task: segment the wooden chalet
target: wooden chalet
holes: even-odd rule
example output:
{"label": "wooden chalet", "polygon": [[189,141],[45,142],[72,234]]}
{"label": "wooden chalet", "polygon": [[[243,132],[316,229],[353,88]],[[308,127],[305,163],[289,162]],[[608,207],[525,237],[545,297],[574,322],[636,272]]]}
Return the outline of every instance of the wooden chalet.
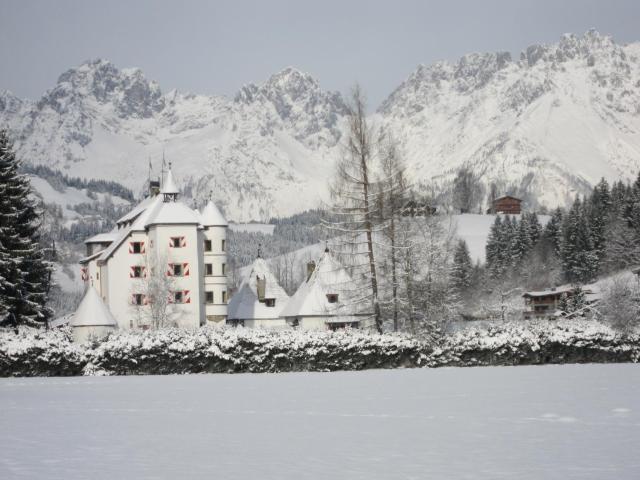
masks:
{"label": "wooden chalet", "polygon": [[[562,299],[565,295],[569,298],[573,296],[579,289],[573,286],[564,286],[562,287],[552,288],[547,290],[526,292],[523,296],[525,304],[525,310],[523,314],[525,320],[534,319],[554,318],[555,317]],[[586,303],[592,303],[596,298],[596,293],[590,289],[583,288],[582,291],[585,295]]]}
{"label": "wooden chalet", "polygon": [[521,208],[522,200],[518,198],[511,196],[504,196],[494,200],[491,206],[487,212],[489,214],[494,214],[499,213],[516,215],[521,213]]}

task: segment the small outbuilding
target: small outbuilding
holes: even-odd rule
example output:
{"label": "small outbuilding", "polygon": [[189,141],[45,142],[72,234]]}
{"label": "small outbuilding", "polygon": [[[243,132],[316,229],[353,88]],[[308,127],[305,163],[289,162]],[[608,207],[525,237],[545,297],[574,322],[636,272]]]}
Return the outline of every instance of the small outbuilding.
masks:
{"label": "small outbuilding", "polygon": [[231,299],[228,306],[227,324],[237,326],[270,328],[287,327],[286,323],[280,314],[289,301],[289,297],[285,291],[278,283],[275,277],[271,272],[265,260],[259,257],[254,262],[248,276],[243,281],[238,290]]}
{"label": "small outbuilding", "polygon": [[306,279],[297,290],[281,313],[289,326],[306,330],[334,330],[347,327],[359,328],[362,320],[370,318],[373,314],[364,311],[362,302],[358,301],[357,290],[351,277],[346,270],[331,254],[327,248],[317,264],[313,262],[308,265],[308,273]]}
{"label": "small outbuilding", "polygon": [[78,308],[69,323],[73,330],[74,341],[78,343],[82,343],[94,338],[101,338],[114,331],[118,328],[117,322],[96,291],[93,287],[88,287],[86,292]]}

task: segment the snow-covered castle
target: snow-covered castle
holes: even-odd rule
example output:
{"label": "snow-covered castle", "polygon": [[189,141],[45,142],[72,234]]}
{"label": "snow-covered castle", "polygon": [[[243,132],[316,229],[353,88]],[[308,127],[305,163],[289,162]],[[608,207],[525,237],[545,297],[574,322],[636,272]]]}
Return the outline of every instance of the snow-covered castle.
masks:
{"label": "snow-covered castle", "polygon": [[346,327],[360,328],[363,320],[372,314],[362,311],[361,302],[357,302],[353,282],[345,268],[335,259],[327,248],[318,261],[307,264],[307,275],[293,297],[288,296],[259,254],[228,306],[226,255],[227,222],[211,199],[201,211],[195,210],[181,202],[170,167],[163,183],[152,188],[149,196],[119,220],[111,232],[96,235],[86,240],[87,256],[80,261],[83,281],[88,288],[84,299],[70,323],[79,342],[115,329],[139,329],[176,325],[183,328],[196,328],[207,324],[270,328],[298,328],[304,330],[333,330]]}
{"label": "snow-covered castle", "polygon": [[120,329],[146,328],[161,319],[184,328],[194,328],[207,324],[225,324],[227,314],[226,232],[229,225],[211,199],[202,211],[192,209],[180,201],[170,167],[161,188],[157,188],[146,199],[117,221],[117,226],[110,232],[97,235],[86,240],[87,257],[81,260],[82,277],[88,286],[94,288],[115,319]]}

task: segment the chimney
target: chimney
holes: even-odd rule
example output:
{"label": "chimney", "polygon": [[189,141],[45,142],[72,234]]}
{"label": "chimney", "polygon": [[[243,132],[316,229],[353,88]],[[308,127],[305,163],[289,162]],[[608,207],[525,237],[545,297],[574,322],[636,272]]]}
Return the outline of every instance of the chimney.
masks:
{"label": "chimney", "polygon": [[260,302],[264,301],[266,288],[266,278],[262,278],[262,279],[258,276],[256,276],[257,293],[258,297],[258,301],[260,301]]}
{"label": "chimney", "polygon": [[305,281],[309,281],[310,278],[314,271],[316,266],[315,261],[312,261],[307,263],[307,280]]}
{"label": "chimney", "polygon": [[149,185],[149,196],[154,197],[160,193],[160,182],[157,180],[150,180]]}

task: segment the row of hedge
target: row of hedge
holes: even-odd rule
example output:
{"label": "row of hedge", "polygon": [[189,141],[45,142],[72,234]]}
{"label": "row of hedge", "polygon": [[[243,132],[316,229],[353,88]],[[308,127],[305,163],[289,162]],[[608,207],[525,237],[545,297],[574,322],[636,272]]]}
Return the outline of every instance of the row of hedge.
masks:
{"label": "row of hedge", "polygon": [[46,376],[216,373],[356,370],[383,368],[501,365],[528,365],[552,363],[623,362],[637,362],[640,358],[640,337],[636,334],[620,334],[599,323],[583,321],[508,323],[486,327],[468,328],[443,338],[437,345],[404,335],[378,335],[358,331],[328,332],[270,331],[249,329],[203,329],[192,331],[172,329],[144,332],[117,332],[101,341],[79,345],[72,343],[69,330],[45,331],[29,329],[0,331],[0,376]]}

